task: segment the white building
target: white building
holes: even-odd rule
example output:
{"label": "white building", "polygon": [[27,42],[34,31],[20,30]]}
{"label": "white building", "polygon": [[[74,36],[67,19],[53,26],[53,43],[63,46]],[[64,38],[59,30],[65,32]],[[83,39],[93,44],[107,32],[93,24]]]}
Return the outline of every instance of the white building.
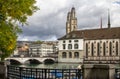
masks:
{"label": "white building", "polygon": [[48,56],[51,54],[55,52],[54,49],[54,44],[50,43],[43,43],[39,44],[31,44],[29,47],[29,54],[32,56],[41,56],[39,57]]}
{"label": "white building", "polygon": [[83,61],[83,37],[82,39],[80,35],[80,38],[78,34],[76,34],[77,26],[77,19],[75,13],[75,8],[73,7],[70,12],[68,12],[66,24],[66,35],[61,38],[57,39],[59,40],[58,43],[59,50],[58,57],[58,62],[62,62],[75,63],[82,63]]}
{"label": "white building", "polygon": [[83,39],[79,38],[81,39],[76,39],[78,38],[75,39],[71,37],[67,38],[66,37],[64,38],[65,37],[59,39],[59,46],[57,47],[59,47],[58,62],[63,62],[74,63],[72,62],[77,63],[82,63],[83,61]]}

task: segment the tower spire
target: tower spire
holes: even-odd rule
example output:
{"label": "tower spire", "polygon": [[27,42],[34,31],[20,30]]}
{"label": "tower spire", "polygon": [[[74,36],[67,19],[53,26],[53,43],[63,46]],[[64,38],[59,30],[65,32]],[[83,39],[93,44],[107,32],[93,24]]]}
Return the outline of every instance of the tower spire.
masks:
{"label": "tower spire", "polygon": [[77,20],[75,12],[75,8],[73,6],[70,12],[68,12],[66,25],[66,34],[67,34],[73,31],[77,30]]}
{"label": "tower spire", "polygon": [[102,18],[101,16],[100,23],[100,27],[102,30]]}
{"label": "tower spire", "polygon": [[111,26],[110,21],[110,12],[108,8],[108,28],[112,27]]}

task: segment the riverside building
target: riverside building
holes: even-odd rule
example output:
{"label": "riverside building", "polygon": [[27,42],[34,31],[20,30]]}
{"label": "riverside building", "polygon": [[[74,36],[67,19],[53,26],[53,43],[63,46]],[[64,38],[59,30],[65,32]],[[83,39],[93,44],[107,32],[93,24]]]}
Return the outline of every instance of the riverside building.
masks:
{"label": "riverside building", "polygon": [[[72,7],[71,12],[68,13],[66,25],[66,35],[58,39],[59,40],[58,43],[59,50],[58,57],[58,62],[67,62],[78,63],[82,63],[84,59],[84,63],[119,63],[120,57],[120,27],[111,27],[110,20],[110,15],[108,12],[108,27],[106,28],[102,28],[102,22],[100,28],[96,29],[78,30],[77,29],[77,18],[75,16],[75,8],[73,8]],[[74,14],[74,18],[73,16]]]}
{"label": "riverside building", "polygon": [[62,62],[75,63],[79,63],[81,62],[82,64],[83,60],[83,38],[80,37],[82,36],[78,37],[78,35],[73,33],[73,32],[77,30],[77,20],[75,12],[75,8],[73,7],[70,12],[69,11],[67,15],[66,30],[66,35],[58,39],[59,40],[58,43],[59,52],[58,55],[58,62]]}

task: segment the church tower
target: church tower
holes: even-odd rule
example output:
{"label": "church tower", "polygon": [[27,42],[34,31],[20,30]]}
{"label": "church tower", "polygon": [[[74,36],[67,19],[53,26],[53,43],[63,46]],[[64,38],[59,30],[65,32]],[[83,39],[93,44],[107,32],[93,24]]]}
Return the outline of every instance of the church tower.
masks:
{"label": "church tower", "polygon": [[67,16],[66,29],[66,34],[67,34],[73,31],[77,30],[77,19],[75,13],[75,8],[73,6],[70,12],[68,12]]}

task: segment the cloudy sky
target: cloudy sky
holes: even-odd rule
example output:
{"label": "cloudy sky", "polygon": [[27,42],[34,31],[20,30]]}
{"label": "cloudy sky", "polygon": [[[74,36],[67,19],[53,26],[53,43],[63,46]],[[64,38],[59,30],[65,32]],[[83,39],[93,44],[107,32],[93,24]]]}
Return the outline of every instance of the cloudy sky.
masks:
{"label": "cloudy sky", "polygon": [[111,20],[111,27],[120,27],[120,0],[35,0],[37,1],[36,5],[41,9],[35,13],[34,14],[34,15],[28,18],[28,23],[29,25],[21,27],[23,31],[23,33],[19,35],[18,40],[27,41],[29,40],[30,41],[44,40],[45,41],[52,41],[56,40],[61,37],[65,35],[66,31],[66,19],[68,11],[70,11],[73,6],[74,6],[76,10],[76,14],[78,21],[78,28],[81,29],[89,29],[94,28],[92,29],[100,28],[100,19],[102,16],[103,22],[103,28],[107,28],[107,23],[108,9],[110,10]]}

